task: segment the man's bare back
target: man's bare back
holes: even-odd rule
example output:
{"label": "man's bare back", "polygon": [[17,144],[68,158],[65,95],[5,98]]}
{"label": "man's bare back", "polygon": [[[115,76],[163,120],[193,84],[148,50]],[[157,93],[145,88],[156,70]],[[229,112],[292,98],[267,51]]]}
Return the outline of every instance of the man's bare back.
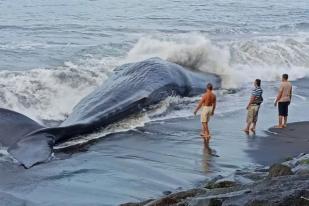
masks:
{"label": "man's bare back", "polygon": [[216,100],[216,96],[213,92],[208,90],[203,96],[201,102],[202,100],[202,105],[205,106],[214,106]]}

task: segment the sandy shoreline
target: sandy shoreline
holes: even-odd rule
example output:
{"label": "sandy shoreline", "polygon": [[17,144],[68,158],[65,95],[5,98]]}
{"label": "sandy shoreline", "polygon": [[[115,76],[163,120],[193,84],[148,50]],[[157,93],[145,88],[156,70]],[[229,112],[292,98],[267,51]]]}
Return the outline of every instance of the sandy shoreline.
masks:
{"label": "sandy shoreline", "polygon": [[282,161],[286,158],[293,157],[301,153],[309,153],[309,122],[305,121],[306,122],[300,122],[290,123],[287,128],[283,129],[271,128],[266,132],[267,136],[263,137],[263,136],[258,137],[259,139],[257,148],[252,150],[247,151],[250,156],[255,159],[257,163],[265,165],[273,164],[271,163]]}
{"label": "sandy shoreline", "polygon": [[[286,161],[300,154],[309,154],[309,121],[305,122],[297,122],[288,124],[288,128],[280,129],[270,128],[267,132],[267,136],[259,136],[260,140],[257,147],[251,150],[247,150],[248,154],[260,164],[269,166],[251,171],[239,170],[230,177],[225,177],[222,188],[230,188],[217,191],[215,187],[213,191],[208,188],[210,182],[217,181],[217,177],[198,187],[183,191],[170,194],[157,199],[150,199],[137,203],[129,203],[121,204],[127,206],[158,205],[162,206],[169,205],[229,205],[235,202],[239,205],[256,205],[271,205],[277,203],[280,205],[288,204],[295,201],[295,205],[309,205],[309,200],[306,199],[309,192],[309,156],[301,160],[305,165],[300,172],[295,170],[295,175],[283,176],[273,180],[270,176],[271,171],[267,168],[272,164]],[[237,174],[243,174],[242,178],[245,176],[251,176],[259,180],[257,181],[248,182],[242,183],[235,183],[239,180],[236,178]],[[300,165],[295,159],[283,164],[288,164],[292,168]],[[274,187],[270,191],[268,187]],[[265,179],[267,176],[272,179]],[[263,193],[262,190],[269,191]],[[280,190],[276,194],[275,190]],[[289,198],[285,197],[284,195],[289,196]],[[248,194],[253,192],[253,194]]]}

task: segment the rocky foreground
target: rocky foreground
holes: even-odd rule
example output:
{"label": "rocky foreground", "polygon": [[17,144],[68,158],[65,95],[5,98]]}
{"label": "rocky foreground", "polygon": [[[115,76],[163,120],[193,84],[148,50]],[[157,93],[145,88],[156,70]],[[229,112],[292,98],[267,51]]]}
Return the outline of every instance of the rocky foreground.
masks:
{"label": "rocky foreground", "polygon": [[167,205],[176,206],[309,206],[309,154],[302,154],[291,160],[278,164],[272,165],[271,167],[261,168],[249,171],[237,171],[233,174],[227,177],[219,176],[197,188],[185,191],[170,194],[158,199],[152,199],[137,203],[130,203],[122,204],[122,206],[163,206]]}

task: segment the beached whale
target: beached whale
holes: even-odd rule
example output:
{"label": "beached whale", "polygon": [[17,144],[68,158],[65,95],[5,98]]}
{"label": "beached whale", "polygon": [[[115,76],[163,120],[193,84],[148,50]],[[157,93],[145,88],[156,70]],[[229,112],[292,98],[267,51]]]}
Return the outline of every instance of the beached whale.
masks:
{"label": "beached whale", "polygon": [[221,83],[220,78],[214,75],[191,71],[179,65],[157,58],[152,58],[147,60],[136,63],[125,64],[115,69],[113,75],[101,86],[81,100],[73,109],[73,111],[63,123],[58,127],[48,128],[19,113],[5,109],[0,109],[0,142],[3,146],[8,147],[8,152],[18,161],[27,168],[49,159],[52,153],[53,145],[75,136],[92,132],[107,125],[120,120],[149,106],[155,104],[172,95],[187,96],[193,96],[202,93],[205,89],[205,84],[211,82],[215,87],[219,87]]}

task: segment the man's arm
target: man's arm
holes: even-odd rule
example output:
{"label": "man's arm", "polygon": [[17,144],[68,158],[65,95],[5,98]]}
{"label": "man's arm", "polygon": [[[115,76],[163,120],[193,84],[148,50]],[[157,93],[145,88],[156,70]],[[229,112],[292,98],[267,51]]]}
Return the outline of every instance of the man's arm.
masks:
{"label": "man's arm", "polygon": [[283,89],[281,86],[279,91],[274,105],[277,106],[278,101],[281,99],[283,93]]}
{"label": "man's arm", "polygon": [[204,100],[205,96],[203,96],[199,102],[194,112],[194,115],[196,115],[196,114],[201,107],[202,107]]}
{"label": "man's arm", "polygon": [[292,88],[291,86],[290,97],[290,103],[292,99]]}
{"label": "man's arm", "polygon": [[214,99],[213,106],[212,114],[213,116],[216,108],[216,95],[214,95]]}

